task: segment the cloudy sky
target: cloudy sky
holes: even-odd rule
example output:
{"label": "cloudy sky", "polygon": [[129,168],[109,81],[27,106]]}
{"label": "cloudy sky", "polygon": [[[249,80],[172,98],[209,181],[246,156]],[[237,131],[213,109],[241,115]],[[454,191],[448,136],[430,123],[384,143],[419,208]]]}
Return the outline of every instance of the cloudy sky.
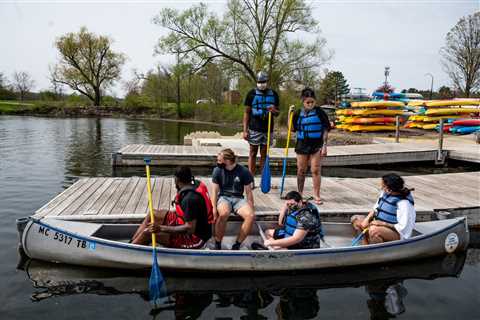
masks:
{"label": "cloudy sky", "polygon": [[[434,74],[434,88],[444,85],[450,85],[448,78],[441,68],[439,50],[444,44],[446,33],[464,16],[480,10],[478,0],[457,1],[359,0],[320,0],[308,1],[313,7],[313,15],[318,22],[327,41],[327,48],[334,51],[334,57],[326,67],[343,72],[351,87],[365,88],[369,92],[382,83],[384,67],[391,66],[390,82],[398,90],[413,87],[420,89],[430,89],[430,78],[425,73]],[[78,31],[82,25],[96,33],[111,36],[114,40],[114,49],[127,55],[128,59],[122,74],[123,79],[131,78],[133,69],[144,72],[160,63],[168,63],[174,60],[170,57],[153,55],[156,40],[167,32],[152,23],[152,19],[163,7],[186,8],[200,1],[79,1],[10,1],[0,0],[0,37],[2,45],[0,52],[0,70],[10,79],[14,71],[25,71],[31,74],[36,83],[35,91],[49,88],[48,66],[55,63],[57,56],[54,44],[56,38],[68,32]],[[224,9],[226,1],[205,1],[213,11],[221,13]],[[113,90],[115,94],[122,95],[122,87],[118,84]]]}

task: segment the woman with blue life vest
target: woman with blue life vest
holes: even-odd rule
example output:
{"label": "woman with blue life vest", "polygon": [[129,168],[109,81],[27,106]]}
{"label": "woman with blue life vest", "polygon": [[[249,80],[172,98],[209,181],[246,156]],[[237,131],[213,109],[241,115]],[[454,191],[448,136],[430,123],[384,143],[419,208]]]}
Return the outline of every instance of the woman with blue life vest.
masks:
{"label": "woman with blue life vest", "polygon": [[280,212],[278,220],[279,227],[275,229],[267,229],[265,232],[266,239],[263,245],[277,249],[302,249],[319,248],[321,238],[323,238],[322,227],[319,212],[315,206],[303,200],[301,194],[295,191],[292,191],[286,194],[285,203]]}
{"label": "woman with blue life vest", "polygon": [[[260,167],[262,169],[266,158],[267,146],[267,138],[269,113],[276,117],[279,113],[279,96],[274,90],[268,87],[268,76],[266,72],[260,71],[257,75],[257,81],[256,88],[249,91],[247,95],[244,103],[246,107],[243,118],[243,138],[248,142],[250,147],[249,154],[248,167],[251,174],[255,177],[256,167],[256,159],[259,147],[260,149]],[[272,116],[270,129],[270,133],[273,133],[274,123]]]}
{"label": "woman with blue life vest", "polygon": [[371,244],[410,238],[415,225],[416,214],[414,206],[414,200],[410,189],[406,188],[402,177],[396,174],[392,173],[383,176],[381,180],[381,187],[382,191],[373,209],[367,216],[357,215],[353,216],[351,220],[353,227],[357,232],[361,232],[367,228],[367,231],[363,240],[363,244]]}
{"label": "woman with blue life vest", "polygon": [[295,150],[297,154],[297,185],[299,194],[303,194],[306,173],[309,165],[312,174],[314,203],[318,205],[323,204],[320,196],[321,178],[321,159],[327,155],[327,147],[328,133],[331,128],[330,122],[327,115],[320,107],[316,106],[315,94],[313,90],[309,88],[305,88],[302,92],[301,96],[303,104],[303,108],[294,114],[293,121],[293,131],[296,132],[296,143]]}

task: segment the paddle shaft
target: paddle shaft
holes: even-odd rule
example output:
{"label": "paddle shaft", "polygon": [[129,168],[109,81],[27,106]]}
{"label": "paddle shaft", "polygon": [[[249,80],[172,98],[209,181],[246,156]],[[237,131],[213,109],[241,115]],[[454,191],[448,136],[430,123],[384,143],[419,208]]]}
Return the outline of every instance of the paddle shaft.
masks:
{"label": "paddle shaft", "polygon": [[[267,239],[264,233],[262,228],[258,222],[257,220],[256,222],[257,228],[261,237],[264,242],[267,240]],[[266,247],[270,250],[272,250],[274,249],[270,246]]]}
{"label": "paddle shaft", "polygon": [[355,246],[363,237],[368,230],[369,229],[368,227],[366,228],[358,235],[353,239],[351,246]]}
{"label": "paddle shaft", "polygon": [[281,185],[280,194],[280,199],[282,196],[284,187],[284,183],[286,174],[287,164],[288,152],[292,126],[293,120],[293,112],[289,112],[288,126],[287,137],[286,146],[284,154],[283,168]]}
{"label": "paddle shaft", "polygon": [[[148,164],[146,164],[147,184],[148,202],[150,218],[151,223],[154,223],[154,216],[153,207],[152,194],[150,176],[150,169]],[[153,231],[152,234],[152,246],[155,250],[156,246],[156,235]]]}
{"label": "paddle shaft", "polygon": [[270,147],[270,138],[271,122],[271,113],[269,110],[268,115],[268,123],[267,140],[267,150],[266,154],[268,158],[269,155]]}

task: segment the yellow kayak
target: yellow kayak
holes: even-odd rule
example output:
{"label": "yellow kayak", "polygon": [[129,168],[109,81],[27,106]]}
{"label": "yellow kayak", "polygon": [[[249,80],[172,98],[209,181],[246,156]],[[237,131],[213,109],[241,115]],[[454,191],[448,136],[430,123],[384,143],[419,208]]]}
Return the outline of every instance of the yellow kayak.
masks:
{"label": "yellow kayak", "polygon": [[363,109],[359,109],[357,110],[353,110],[352,114],[353,113],[355,115],[381,115],[388,116],[403,115],[404,111],[403,110],[399,110],[379,109],[367,110]]}
{"label": "yellow kayak", "polygon": [[459,115],[446,115],[444,116],[433,116],[435,117],[428,116],[424,116],[423,121],[426,122],[438,122],[442,119],[453,119],[462,118],[465,116]]}
{"label": "yellow kayak", "polygon": [[457,100],[436,100],[426,101],[424,106],[431,107],[454,106],[476,106],[480,105],[480,101],[479,100],[469,99],[461,99]]}
{"label": "yellow kayak", "polygon": [[432,123],[434,124],[425,124],[422,126],[421,127],[421,128],[429,130],[434,129],[436,128],[438,124],[436,123]]}
{"label": "yellow kayak", "polygon": [[408,120],[411,121],[423,121],[425,117],[424,115],[413,115],[409,117]]}
{"label": "yellow kayak", "polygon": [[480,112],[480,108],[441,108],[439,109],[428,109],[425,113],[425,115],[446,115],[461,114],[478,113]]}
{"label": "yellow kayak", "polygon": [[397,107],[403,107],[406,105],[402,102],[396,101],[388,101],[380,100],[378,101],[365,101],[353,102],[351,103],[351,107],[356,108],[378,108]]}
{"label": "yellow kayak", "polygon": [[413,107],[424,106],[427,101],[421,100],[411,100],[413,101],[409,101],[407,105]]}
{"label": "yellow kayak", "polygon": [[360,131],[395,131],[395,126],[393,125],[351,125],[346,129],[353,132]]}

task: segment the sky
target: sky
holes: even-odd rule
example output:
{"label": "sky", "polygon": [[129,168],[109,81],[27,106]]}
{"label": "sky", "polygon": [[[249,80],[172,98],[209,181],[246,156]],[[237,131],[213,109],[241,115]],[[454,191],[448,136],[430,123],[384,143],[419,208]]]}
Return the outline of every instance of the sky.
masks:
{"label": "sky", "polygon": [[[439,51],[444,44],[446,34],[462,17],[480,10],[480,0],[453,1],[407,0],[337,0],[308,1],[313,8],[313,17],[317,20],[322,31],[321,36],[327,40],[327,48],[335,53],[325,68],[342,71],[351,88],[365,88],[368,94],[384,82],[384,66],[390,66],[389,82],[398,90],[413,88],[426,90],[430,88],[431,78],[427,73],[433,74],[435,89],[451,83],[442,68]],[[95,1],[89,0],[65,1],[12,1],[0,0],[0,71],[10,80],[15,71],[27,71],[35,81],[34,91],[45,90],[51,86],[48,79],[49,67],[59,59],[54,43],[57,38],[69,32],[76,32],[83,26],[96,33],[109,36],[114,40],[113,49],[125,54],[128,59],[122,71],[122,81],[132,78],[134,69],[144,73],[159,63],[166,64],[173,63],[173,57],[154,55],[154,48],[159,38],[168,31],[153,23],[152,19],[165,7],[172,7],[181,10],[201,1]],[[224,11],[226,1],[205,1],[211,10],[220,14]],[[111,91],[116,96],[124,95],[122,84],[118,83]]]}

